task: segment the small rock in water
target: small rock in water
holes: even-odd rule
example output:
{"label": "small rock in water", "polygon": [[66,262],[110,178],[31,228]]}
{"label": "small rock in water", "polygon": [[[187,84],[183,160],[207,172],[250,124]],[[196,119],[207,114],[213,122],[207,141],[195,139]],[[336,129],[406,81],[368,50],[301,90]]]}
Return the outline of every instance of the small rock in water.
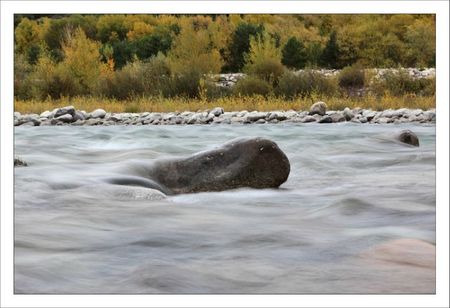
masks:
{"label": "small rock in water", "polygon": [[409,130],[404,130],[402,131],[401,131],[397,138],[400,142],[418,147],[419,145],[419,140],[416,134]]}
{"label": "small rock in water", "polygon": [[14,158],[14,167],[24,166],[28,166],[28,164],[24,161],[18,158]]}
{"label": "small rock in water", "polygon": [[315,103],[311,106],[309,114],[311,115],[318,114],[322,116],[326,114],[327,105],[323,102],[320,101]]}

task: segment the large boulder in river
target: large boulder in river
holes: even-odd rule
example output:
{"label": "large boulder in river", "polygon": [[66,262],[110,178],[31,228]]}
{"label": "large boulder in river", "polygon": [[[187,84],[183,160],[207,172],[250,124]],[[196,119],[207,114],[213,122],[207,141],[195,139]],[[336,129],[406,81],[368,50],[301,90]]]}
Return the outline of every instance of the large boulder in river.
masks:
{"label": "large boulder in river", "polygon": [[211,191],[220,191],[242,187],[259,188],[276,188],[286,181],[290,172],[290,163],[286,156],[274,142],[261,138],[239,138],[231,141],[218,148],[198,153],[186,158],[166,160],[155,164],[149,171],[149,177],[163,187],[163,192],[171,194],[189,193]]}
{"label": "large boulder in river", "polygon": [[317,114],[322,116],[326,114],[327,105],[323,102],[320,101],[315,103],[310,107],[310,110],[309,115],[312,115]]}
{"label": "large boulder in river", "polygon": [[419,140],[416,134],[409,130],[402,130],[396,137],[396,139],[401,142],[407,144],[414,146],[419,146]]}

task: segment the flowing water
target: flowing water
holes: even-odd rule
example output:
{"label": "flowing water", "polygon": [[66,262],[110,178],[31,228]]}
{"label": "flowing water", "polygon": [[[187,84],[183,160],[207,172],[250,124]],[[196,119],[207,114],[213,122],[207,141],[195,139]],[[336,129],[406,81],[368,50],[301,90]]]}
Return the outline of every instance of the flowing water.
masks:
{"label": "flowing water", "polygon": [[[403,256],[385,250],[380,260],[372,249],[395,240],[409,239],[432,248],[432,260],[435,244],[435,125],[361,125],[341,123],[334,124],[280,125],[138,126],[80,127],[19,127],[15,129],[15,155],[28,162],[29,167],[15,167],[15,292],[20,293],[402,293],[435,293],[435,266],[422,265],[410,253],[402,263]],[[290,177],[279,189],[244,189],[163,197],[151,189],[108,184],[106,179],[128,176],[139,176],[146,167],[161,158],[176,157],[214,148],[229,140],[241,136],[261,136],[275,141],[288,157],[291,164]],[[411,129],[420,137],[420,147],[411,147],[391,141],[391,135],[403,129]]]}

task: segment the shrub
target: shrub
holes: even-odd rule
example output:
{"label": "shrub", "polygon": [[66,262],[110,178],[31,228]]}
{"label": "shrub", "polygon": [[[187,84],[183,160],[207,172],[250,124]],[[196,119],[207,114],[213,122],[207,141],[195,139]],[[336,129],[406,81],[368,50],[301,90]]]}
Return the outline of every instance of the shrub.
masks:
{"label": "shrub", "polygon": [[83,92],[83,88],[75,78],[71,78],[71,75],[60,65],[56,65],[48,56],[44,56],[39,59],[33,71],[29,77],[32,96],[36,98],[43,99],[50,97],[56,99],[62,96],[74,96]]}
{"label": "shrub", "polygon": [[230,96],[232,93],[232,89],[229,87],[225,87],[216,85],[215,81],[211,79],[206,79],[202,78],[199,83],[199,95],[198,95],[201,100],[210,100],[222,98]]}
{"label": "shrub", "polygon": [[144,92],[144,82],[142,64],[138,61],[128,64],[121,69],[115,72],[114,76],[112,80],[109,84],[108,92],[106,94],[107,96],[112,97],[119,99],[126,99],[142,95]]}
{"label": "shrub", "polygon": [[249,73],[254,75],[261,79],[266,81],[271,84],[275,86],[277,85],[281,76],[285,70],[284,66],[276,59],[267,59],[264,61],[262,61],[253,65],[248,70]]}
{"label": "shrub", "polygon": [[239,80],[233,88],[233,93],[236,95],[250,96],[254,95],[258,95],[267,96],[271,92],[272,88],[270,84],[266,81],[253,76],[248,76]]}
{"label": "shrub", "polygon": [[341,71],[338,76],[338,83],[341,88],[361,88],[365,86],[365,73],[363,68],[359,66],[355,65],[356,66],[351,66],[343,68]]}
{"label": "shrub", "polygon": [[308,70],[294,74],[293,72],[289,71],[283,74],[279,81],[279,83],[275,90],[275,94],[279,96],[283,96],[287,98],[303,97],[310,97],[313,93],[331,96],[337,93],[337,85],[334,79],[327,78],[317,72]]}
{"label": "shrub", "polygon": [[14,96],[18,98],[23,99],[31,98],[30,84],[29,75],[32,70],[32,66],[26,61],[25,56],[19,54],[19,55],[15,54],[14,65]]}
{"label": "shrub", "polygon": [[302,84],[302,80],[292,72],[290,71],[286,71],[281,77],[278,85],[275,89],[275,94],[279,96],[283,96],[287,98],[293,98],[297,96],[301,96],[301,93],[305,91],[302,90],[306,87]]}
{"label": "shrub", "polygon": [[107,97],[114,97],[118,99],[125,99],[143,95],[150,96],[156,96],[161,94],[170,80],[170,69],[164,56],[160,55],[157,57],[152,57],[148,62],[137,61],[128,64],[120,70],[116,71],[112,77],[107,76],[103,81],[103,88],[100,92]]}
{"label": "shrub", "polygon": [[400,70],[397,72],[389,71],[382,76],[379,80],[373,82],[371,89],[374,93],[378,95],[382,95],[386,92],[394,96],[400,96],[408,94],[411,94],[423,96],[431,96],[435,94],[435,78],[415,78],[409,74],[407,70]]}
{"label": "shrub", "polygon": [[174,74],[166,86],[163,90],[164,97],[186,97],[193,98],[198,97],[199,93],[201,74],[194,70],[190,70],[183,73]]}
{"label": "shrub", "polygon": [[250,50],[246,57],[246,63],[244,70],[248,73],[254,75],[263,80],[273,85],[277,84],[280,77],[284,72],[285,69],[281,62],[281,52],[276,46],[275,41],[266,32],[263,35],[256,38],[252,38],[250,41]]}

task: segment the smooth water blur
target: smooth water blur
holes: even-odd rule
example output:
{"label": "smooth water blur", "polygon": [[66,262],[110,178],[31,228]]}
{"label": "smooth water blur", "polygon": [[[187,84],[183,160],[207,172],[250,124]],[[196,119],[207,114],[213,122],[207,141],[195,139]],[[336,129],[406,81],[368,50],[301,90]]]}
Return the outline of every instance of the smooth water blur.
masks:
{"label": "smooth water blur", "polygon": [[[360,257],[370,248],[393,239],[412,238],[435,244],[435,125],[360,125],[342,123],[334,124],[279,125],[142,126],[76,127],[15,127],[15,154],[27,162],[30,166],[15,168],[15,292],[22,293],[370,293],[434,292],[434,268],[429,271],[401,264],[379,265]],[[157,159],[185,155],[214,148],[229,140],[241,136],[261,136],[275,141],[288,157],[292,166],[288,181],[278,189],[241,189],[229,191],[180,195],[163,198],[150,189],[107,184],[105,180],[112,177],[141,176],[146,167]],[[391,135],[403,129],[412,129],[420,138],[420,148],[412,147],[390,141]]]}

